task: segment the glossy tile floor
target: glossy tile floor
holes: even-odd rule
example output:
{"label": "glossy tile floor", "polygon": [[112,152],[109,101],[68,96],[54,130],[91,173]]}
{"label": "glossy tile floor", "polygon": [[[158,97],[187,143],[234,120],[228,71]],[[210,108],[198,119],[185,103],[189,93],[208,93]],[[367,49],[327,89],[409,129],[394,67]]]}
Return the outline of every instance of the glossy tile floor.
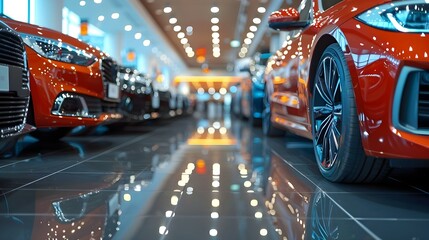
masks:
{"label": "glossy tile floor", "polygon": [[176,240],[225,239],[230,240],[247,239],[429,239],[429,191],[427,170],[409,170],[395,171],[385,183],[361,185],[331,184],[321,177],[314,162],[313,151],[310,141],[289,135],[281,138],[264,138],[260,129],[227,115],[213,116],[196,115],[135,126],[128,126],[120,130],[106,132],[101,129],[89,136],[72,136],[55,143],[41,143],[28,136],[18,146],[19,155],[11,159],[5,159],[0,162],[0,239],[169,239]]}

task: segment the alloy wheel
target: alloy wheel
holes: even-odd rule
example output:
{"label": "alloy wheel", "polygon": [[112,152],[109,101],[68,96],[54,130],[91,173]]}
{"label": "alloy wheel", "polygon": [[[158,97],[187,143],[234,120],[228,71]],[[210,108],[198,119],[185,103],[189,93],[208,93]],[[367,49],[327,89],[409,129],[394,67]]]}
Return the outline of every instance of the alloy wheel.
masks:
{"label": "alloy wheel", "polygon": [[328,170],[333,167],[338,157],[341,135],[343,105],[341,97],[342,93],[341,84],[341,77],[338,73],[338,67],[332,57],[326,57],[320,64],[317,73],[314,87],[313,112],[313,123],[314,143],[316,155],[319,164],[323,169]]}

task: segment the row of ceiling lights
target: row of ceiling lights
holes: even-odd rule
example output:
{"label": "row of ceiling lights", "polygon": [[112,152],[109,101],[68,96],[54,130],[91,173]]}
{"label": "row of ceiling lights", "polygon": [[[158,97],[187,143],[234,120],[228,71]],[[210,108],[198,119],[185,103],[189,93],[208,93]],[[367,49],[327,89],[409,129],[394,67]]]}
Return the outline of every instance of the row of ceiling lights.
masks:
{"label": "row of ceiling lights", "polygon": [[[111,14],[111,18],[114,20],[115,20],[119,19],[120,15],[118,12],[115,12]],[[132,25],[128,24],[124,26],[124,30],[128,32],[132,31],[133,27]],[[146,47],[150,46],[151,42],[149,39],[145,39],[144,41],[143,39],[142,45]],[[142,38],[142,33],[138,32],[136,34],[135,32],[134,38],[137,40],[141,40]],[[103,15],[101,15],[97,17],[98,21],[102,22],[105,20],[105,16]],[[79,4],[83,7],[86,6],[86,2],[85,0],[81,0]],[[102,0],[93,0],[94,2],[94,3],[98,4],[102,3]]]}
{"label": "row of ceiling lights", "polygon": [[[238,54],[240,58],[244,58],[246,55],[248,51],[248,49],[252,42],[258,29],[258,26],[261,22],[261,18],[255,17],[252,21],[253,23],[254,24],[249,27],[249,32],[247,32],[246,37],[243,41],[242,47],[241,48],[239,54]],[[266,9],[262,6],[257,9],[258,13],[262,14],[266,12]]]}
{"label": "row of ceiling lights", "polygon": [[[220,51],[220,42],[219,25],[217,25],[219,22],[220,21],[218,17],[212,17],[211,19],[211,23],[214,25],[211,27],[212,33],[212,44],[213,42],[212,49],[213,57],[218,58],[219,58],[221,54]],[[219,7],[215,6],[212,6],[210,10],[215,16],[220,11]]]}
{"label": "row of ceiling lights", "polygon": [[[171,63],[170,59],[164,54],[160,53],[158,49],[155,46],[153,49],[152,47],[152,52],[158,56],[164,63],[169,64]],[[136,32],[133,37],[137,40],[141,40],[143,36],[141,32]],[[115,20],[119,19],[120,15],[118,12],[111,13],[111,17],[114,21]],[[148,39],[144,39],[142,43],[144,47],[148,47],[151,45],[151,41]],[[128,24],[124,26],[124,31],[128,32],[132,31],[133,27],[132,25]],[[97,17],[98,21],[102,22],[106,19],[104,15],[101,15]],[[79,3],[82,7],[86,6],[87,2],[85,0],[81,0]],[[93,0],[95,4],[101,4],[103,0]],[[178,19],[172,18],[171,17],[170,22],[176,21],[173,23],[176,23]],[[184,42],[184,40],[181,41]]]}
{"label": "row of ceiling lights", "polygon": [[[191,58],[195,56],[195,53],[193,49],[190,45],[188,38],[186,38],[186,34],[187,35],[189,36],[193,34],[193,27],[191,26],[187,26],[185,30],[184,28],[182,32],[182,28],[178,23],[177,25],[178,19],[172,16],[171,16],[169,20],[170,24],[174,25],[173,30],[178,33],[177,34],[178,39],[180,39],[180,43],[182,44],[185,51],[188,57]],[[164,6],[163,12],[166,14],[171,14],[173,10],[170,6],[166,6],[165,8]],[[185,34],[184,30],[185,31],[187,32]]]}

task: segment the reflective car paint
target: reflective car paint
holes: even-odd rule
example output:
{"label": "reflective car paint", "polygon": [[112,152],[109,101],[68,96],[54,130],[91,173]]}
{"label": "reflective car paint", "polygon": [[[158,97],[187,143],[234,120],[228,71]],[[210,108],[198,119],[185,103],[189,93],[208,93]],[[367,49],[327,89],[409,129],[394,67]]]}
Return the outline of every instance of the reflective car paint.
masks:
{"label": "reflective car paint", "polygon": [[104,53],[89,45],[77,39],[53,30],[9,19],[1,19],[18,32],[35,35],[64,42],[81,49],[95,56],[98,60],[89,66],[82,66],[49,59],[42,56],[31,48],[26,46],[28,57],[30,76],[30,82],[35,125],[39,128],[52,127],[71,127],[83,125],[89,126],[93,126],[106,121],[116,119],[122,117],[114,112],[103,112],[95,117],[81,117],[53,115],[52,110],[55,100],[62,92],[75,93],[102,100],[107,99],[103,83],[101,69],[101,59],[107,56]]}
{"label": "reflective car paint", "polygon": [[321,10],[319,1],[314,1],[314,14],[310,25],[302,31],[294,31],[285,42],[282,48],[276,52],[267,65],[266,76],[266,86],[272,102],[272,122],[277,125],[299,135],[312,138],[309,113],[312,88],[312,81],[320,56],[326,46],[335,42],[340,45],[344,53],[352,79],[359,118],[362,141],[366,154],[377,157],[390,158],[404,158],[427,159],[429,155],[429,141],[428,132],[417,134],[404,127],[394,123],[394,113],[398,107],[393,103],[398,94],[395,93],[400,76],[408,67],[417,68],[427,72],[429,68],[427,48],[429,40],[425,34],[417,33],[405,33],[382,30],[371,27],[354,18],[371,8],[390,1],[355,1],[345,0],[325,11]]}

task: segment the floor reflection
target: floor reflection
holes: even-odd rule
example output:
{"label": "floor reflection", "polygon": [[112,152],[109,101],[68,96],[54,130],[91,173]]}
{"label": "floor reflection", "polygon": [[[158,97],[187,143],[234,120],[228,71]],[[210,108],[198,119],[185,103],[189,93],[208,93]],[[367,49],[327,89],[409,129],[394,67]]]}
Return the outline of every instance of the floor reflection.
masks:
{"label": "floor reflection", "polygon": [[429,216],[427,186],[420,182],[428,178],[424,172],[413,172],[413,180],[407,180],[407,174],[395,174],[382,184],[359,185],[331,184],[321,177],[316,166],[310,141],[289,135],[283,138],[273,139],[264,137],[261,130],[226,114],[200,114],[148,125],[126,127],[120,131],[110,132],[88,136],[71,136],[60,142],[48,144],[41,143],[29,138],[19,144],[19,154],[17,158],[4,160],[0,164],[0,239],[142,239],[205,239],[425,239]]}

